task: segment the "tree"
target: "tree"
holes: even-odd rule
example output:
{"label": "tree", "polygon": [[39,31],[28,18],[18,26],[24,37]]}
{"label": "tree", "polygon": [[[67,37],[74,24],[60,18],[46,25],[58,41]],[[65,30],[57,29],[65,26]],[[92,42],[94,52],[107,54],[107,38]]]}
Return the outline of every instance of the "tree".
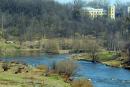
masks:
{"label": "tree", "polygon": [[55,54],[59,53],[59,45],[57,41],[53,40],[47,40],[44,45],[44,51],[48,53],[53,53],[51,54],[55,53],[53,54],[57,53]]}
{"label": "tree", "polygon": [[73,11],[72,9],[73,18],[78,21],[80,20],[81,16],[81,11],[83,4],[82,0],[74,0],[73,3]]}
{"label": "tree", "polygon": [[[64,38],[68,38],[75,39],[73,40],[75,44],[72,46],[68,46],[69,49],[73,48],[74,50],[83,51],[87,51],[87,43],[85,39],[86,36],[91,35],[96,38],[94,39],[96,40],[100,39],[103,45],[102,46],[107,49],[110,50],[114,51],[118,51],[120,42],[122,44],[128,41],[130,36],[130,18],[125,16],[118,17],[113,21],[106,17],[99,17],[94,19],[90,19],[88,15],[83,15],[81,14],[82,10],[81,10],[83,6],[89,6],[102,8],[107,9],[108,5],[108,0],[95,0],[86,4],[81,0],[74,0],[73,3],[65,4],[61,4],[52,0],[46,1],[48,0],[1,0],[0,3],[0,25],[1,29],[0,32],[4,33],[4,38],[1,34],[1,37],[7,40],[19,40],[20,42],[21,43],[25,41],[29,41],[38,40],[46,38],[47,39],[60,38],[58,37]],[[121,15],[124,9],[126,9],[126,5],[122,3],[118,2],[120,3],[117,3],[117,11],[121,12]],[[59,49],[57,42],[56,43],[52,41],[53,45],[56,45],[54,46],[53,47],[50,43],[51,48]],[[91,43],[96,43],[89,39]],[[41,42],[42,45],[45,42]],[[47,49],[50,46],[46,46]],[[118,9],[119,6],[120,9]]]}
{"label": "tree", "polygon": [[92,62],[96,62],[97,61],[98,53],[100,49],[100,46],[98,42],[95,37],[90,36],[86,38],[86,43],[85,47],[87,51],[92,59]]}
{"label": "tree", "polygon": [[75,72],[78,66],[77,65],[73,60],[62,60],[64,61],[57,62],[55,66],[55,70],[58,74],[68,76],[66,77],[70,77],[76,74],[75,73]]}
{"label": "tree", "polygon": [[126,59],[125,64],[130,65],[130,43],[127,43],[124,48],[124,52],[125,52],[127,56],[127,60],[126,58],[125,61]]}

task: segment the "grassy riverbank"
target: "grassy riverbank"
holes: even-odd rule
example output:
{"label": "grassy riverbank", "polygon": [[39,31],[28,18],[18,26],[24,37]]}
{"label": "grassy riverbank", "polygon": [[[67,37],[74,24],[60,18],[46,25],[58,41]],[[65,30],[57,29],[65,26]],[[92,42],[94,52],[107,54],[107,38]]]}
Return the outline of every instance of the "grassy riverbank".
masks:
{"label": "grassy riverbank", "polygon": [[[32,46],[34,46],[33,48],[29,48],[29,46],[25,45],[23,46],[22,44],[21,48],[19,44],[18,46],[18,43],[5,43],[5,41],[4,41],[0,43],[0,56],[3,57],[10,57],[22,55],[38,55],[42,50],[42,52],[46,52],[46,51],[50,53],[50,52],[53,53],[53,51],[60,54],[61,52],[61,54],[64,53],[69,53],[69,50],[60,50],[58,46],[58,49],[56,45],[55,47],[55,45],[50,48],[52,49],[48,48],[48,47],[46,48],[51,50],[39,49],[40,48],[35,48],[35,45]],[[122,67],[121,62],[118,58],[117,60],[116,54],[117,56],[117,53],[113,51],[108,51],[104,50],[100,52],[99,51],[97,58],[98,56],[97,60],[102,63],[108,65],[118,67]],[[72,58],[78,60],[83,60],[90,61],[92,60],[91,56],[87,53],[82,53],[80,54],[72,55]],[[55,50],[56,48],[56,52]]]}
{"label": "grassy riverbank", "polygon": [[[68,75],[70,76],[74,70],[74,66],[76,65],[70,61],[64,61],[56,63],[55,68],[51,69],[49,69],[49,67],[45,65],[38,65],[37,67],[33,67],[29,65],[23,64],[25,63],[20,63],[15,61],[9,62],[5,62],[1,61],[0,64],[0,87],[83,87],[81,86],[88,87],[93,87],[90,81],[86,79],[82,79],[80,78],[75,80],[73,79],[69,79],[71,78],[66,75]],[[70,66],[69,68],[68,66],[66,70],[66,66],[63,65],[66,64]],[[63,67],[65,68],[63,71]],[[62,74],[61,72],[62,69]],[[67,70],[69,71],[66,71]],[[71,74],[70,73],[71,71]]]}
{"label": "grassy riverbank", "polygon": [[[113,51],[101,51],[103,52],[99,52],[96,60],[99,62],[109,66],[116,67],[123,67],[122,64],[122,60],[121,62],[120,57],[119,59],[117,55],[119,54]],[[72,55],[72,59],[78,60],[91,61],[92,61],[92,60],[91,56],[87,53],[84,53],[80,54],[74,54]]]}
{"label": "grassy riverbank", "polygon": [[[44,53],[55,54],[65,54],[69,53],[70,49],[63,49],[61,45],[59,45],[63,42],[59,39],[46,39],[38,40],[28,41],[24,41],[20,43],[20,42],[16,40],[17,41],[8,41],[4,39],[2,39],[1,41],[0,39],[1,44],[0,42],[0,57],[12,57],[22,55],[36,55],[42,52]],[[69,41],[68,39],[67,41]]]}
{"label": "grassy riverbank", "polygon": [[[43,87],[70,87],[70,84],[69,83],[65,83],[63,79],[59,76],[55,74],[54,74],[47,76],[42,75],[43,71],[42,73],[39,69],[39,72],[38,69],[34,68],[30,68],[23,64],[13,63],[8,63],[9,65],[8,67],[10,68],[6,71],[3,71],[3,67],[2,69],[4,62],[1,62],[0,65],[0,86],[3,87],[32,87],[36,86],[40,87],[38,86]],[[18,67],[23,67],[21,68],[22,70],[23,71],[18,71],[20,72],[16,74]]]}
{"label": "grassy riverbank", "polygon": [[[25,73],[23,74],[16,74],[18,75],[14,74],[13,74],[9,72],[2,72],[0,75],[0,86],[9,87],[33,87],[35,85],[42,84],[43,82],[44,86],[45,87],[69,87],[71,86],[67,83],[65,83],[61,77],[52,75],[53,76],[48,77],[42,76],[38,77],[36,74],[36,76],[34,75],[28,74],[30,73],[26,74]],[[31,83],[31,81],[33,77],[33,81]]]}

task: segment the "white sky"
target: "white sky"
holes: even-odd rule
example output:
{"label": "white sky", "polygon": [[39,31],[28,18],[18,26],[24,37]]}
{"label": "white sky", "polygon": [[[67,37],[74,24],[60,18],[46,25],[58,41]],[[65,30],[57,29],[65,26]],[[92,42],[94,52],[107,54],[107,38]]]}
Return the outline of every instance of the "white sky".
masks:
{"label": "white sky", "polygon": [[[60,2],[63,3],[67,3],[72,1],[74,0],[55,0]],[[130,0],[120,0],[118,1],[124,2],[125,3],[130,2]],[[109,0],[111,4],[112,2],[112,4],[115,3],[117,1],[119,0],[110,0]],[[95,0],[82,0],[85,1],[97,1]]]}

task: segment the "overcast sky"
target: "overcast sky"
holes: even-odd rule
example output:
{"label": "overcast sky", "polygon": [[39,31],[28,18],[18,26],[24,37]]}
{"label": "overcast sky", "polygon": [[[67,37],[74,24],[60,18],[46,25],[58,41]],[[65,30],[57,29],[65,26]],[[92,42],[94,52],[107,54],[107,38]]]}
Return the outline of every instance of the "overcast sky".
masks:
{"label": "overcast sky", "polygon": [[[62,3],[67,3],[72,1],[74,0],[55,0],[58,1]],[[109,0],[111,4],[113,4],[118,0]],[[129,1],[130,3],[130,0],[120,0],[121,2],[125,2],[125,3]],[[82,0],[85,1],[94,1],[92,0]]]}

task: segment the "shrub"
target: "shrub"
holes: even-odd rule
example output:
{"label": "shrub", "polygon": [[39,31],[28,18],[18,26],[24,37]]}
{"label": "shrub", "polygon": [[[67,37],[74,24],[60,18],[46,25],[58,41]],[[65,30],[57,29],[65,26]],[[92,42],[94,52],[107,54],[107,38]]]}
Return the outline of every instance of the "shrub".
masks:
{"label": "shrub", "polygon": [[43,74],[45,74],[45,76],[48,76],[49,72],[49,67],[45,65],[40,65],[36,67],[37,71],[37,72],[41,73],[40,72]]}
{"label": "shrub", "polygon": [[17,68],[16,66],[14,71],[16,71],[14,73],[16,74],[21,73],[25,73],[29,72],[27,67],[24,65],[18,65]]}
{"label": "shrub", "polygon": [[50,53],[55,54],[59,53],[59,45],[57,41],[53,40],[49,40],[43,45],[45,45],[44,50],[46,53]]}
{"label": "shrub", "polygon": [[2,68],[4,71],[8,71],[9,67],[10,66],[6,63],[4,63],[2,64]]}
{"label": "shrub", "polygon": [[17,67],[15,71],[15,74],[21,73],[22,71],[23,70],[19,67]]}
{"label": "shrub", "polygon": [[63,75],[61,74],[68,76],[69,77],[75,74],[76,68],[77,70],[77,65],[74,61],[70,60],[62,60],[64,61],[57,62],[55,66],[55,69],[58,74]]}
{"label": "shrub", "polygon": [[36,68],[40,70],[43,70],[47,72],[49,69],[49,67],[45,65],[38,65]]}
{"label": "shrub", "polygon": [[77,79],[79,80],[74,80],[72,83],[72,87],[93,87],[90,81],[86,79]]}

